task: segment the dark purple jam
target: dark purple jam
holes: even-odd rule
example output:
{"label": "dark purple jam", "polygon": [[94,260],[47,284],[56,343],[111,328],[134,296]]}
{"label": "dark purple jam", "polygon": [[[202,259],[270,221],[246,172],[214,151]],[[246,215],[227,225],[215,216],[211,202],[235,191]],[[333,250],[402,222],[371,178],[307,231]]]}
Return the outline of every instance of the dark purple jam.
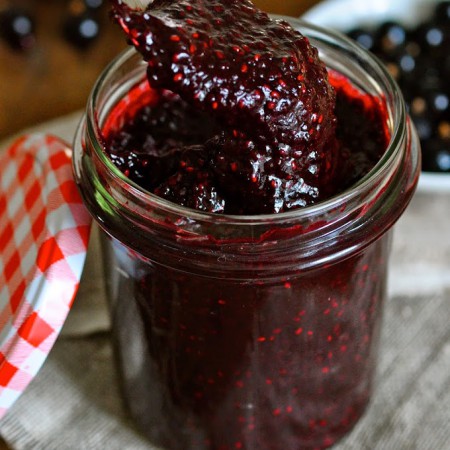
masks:
{"label": "dark purple jam", "polygon": [[[115,17],[132,43],[148,63],[148,79],[152,88],[168,90],[176,93],[193,108],[200,110],[214,118],[220,131],[205,143],[208,160],[206,166],[194,167],[197,172],[209,171],[207,186],[199,190],[217,200],[211,202],[211,210],[216,210],[218,201],[226,212],[253,214],[280,212],[313,203],[329,195],[328,188],[336,168],[334,103],[335,93],[329,83],[326,68],[319,59],[317,50],[311,46],[307,38],[294,30],[285,22],[272,20],[249,1],[174,1],[156,0],[144,10],[134,11],[120,0],[113,1]],[[179,203],[196,204],[195,190],[177,189],[170,180],[157,193]],[[185,173],[174,176],[184,185]]]}
{"label": "dark purple jam", "polygon": [[[163,257],[143,251],[139,258],[125,247],[116,246],[118,273],[127,273],[113,309],[128,400],[135,417],[153,441],[170,449],[191,450],[291,450],[328,447],[348,431],[361,414],[368,402],[377,330],[385,287],[387,240],[381,239],[360,253],[338,263],[286,278],[278,274],[275,280],[217,277],[177,267],[176,256]],[[311,205],[344,191],[371,170],[386,150],[389,138],[383,102],[356,89],[345,78],[326,69],[308,40],[284,22],[272,20],[246,0],[153,1],[144,11],[133,11],[120,0],[113,0],[114,14],[129,39],[148,63],[148,79],[135,86],[113,110],[102,128],[105,148],[115,165],[132,181],[151,192],[174,203],[207,212],[231,214],[279,213]]]}
{"label": "dark purple jam", "polygon": [[[167,90],[152,90],[145,82],[135,87],[124,102],[118,104],[106,123],[103,131],[106,149],[115,165],[131,180],[147,190],[180,205],[211,212],[233,214],[250,214],[256,210],[264,212],[251,196],[247,197],[245,192],[241,192],[239,198],[221,189],[215,169],[216,141],[221,127],[209,115],[190,106],[177,95]],[[336,173],[326,189],[330,196],[341,192],[352,185],[372,169],[387,147],[388,136],[384,109],[380,101],[353,88],[348,81],[336,74],[330,73],[330,80],[336,91],[336,105],[335,110],[338,126],[336,131],[338,159]],[[237,163],[231,162],[231,168],[237,167]]]}
{"label": "dark purple jam", "polygon": [[[204,211],[232,214],[252,214],[277,213],[308,205],[327,198],[348,186],[372,167],[386,148],[385,118],[377,104],[369,107],[358,99],[347,102],[339,90],[337,104],[335,91],[329,82],[327,71],[309,40],[284,22],[274,20],[247,1],[179,1],[156,0],[144,10],[134,10],[121,1],[113,1],[115,17],[132,43],[148,63],[148,81],[155,94],[155,104],[143,108],[122,128],[107,136],[106,147],[117,166],[134,181],[159,196],[179,204]],[[362,142],[371,146],[369,154],[360,150]],[[336,132],[337,118],[340,126]]]}
{"label": "dark purple jam", "polygon": [[371,394],[383,300],[385,295],[389,239],[381,238],[359,253],[338,263],[286,277],[279,272],[274,280],[250,276],[245,279],[232,279],[227,272],[221,277],[211,277],[209,273],[185,271],[172,268],[176,258],[156,249],[147,261],[124,248],[114,244],[114,275],[124,274],[112,305],[112,320],[126,402],[133,418],[152,443],[168,450],[307,450],[328,448],[349,431],[364,412]]}

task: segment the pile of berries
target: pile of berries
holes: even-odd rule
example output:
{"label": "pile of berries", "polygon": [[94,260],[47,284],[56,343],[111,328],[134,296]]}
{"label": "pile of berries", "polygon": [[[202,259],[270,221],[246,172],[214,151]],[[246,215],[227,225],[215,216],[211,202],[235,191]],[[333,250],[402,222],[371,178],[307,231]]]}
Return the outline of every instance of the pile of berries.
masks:
{"label": "pile of berries", "polygon": [[418,132],[422,147],[423,170],[429,172],[450,172],[450,1],[442,1],[437,3],[429,18],[410,29],[395,21],[386,21],[375,28],[361,26],[351,30],[347,34],[361,45],[375,54],[385,63],[402,90],[409,112]]}

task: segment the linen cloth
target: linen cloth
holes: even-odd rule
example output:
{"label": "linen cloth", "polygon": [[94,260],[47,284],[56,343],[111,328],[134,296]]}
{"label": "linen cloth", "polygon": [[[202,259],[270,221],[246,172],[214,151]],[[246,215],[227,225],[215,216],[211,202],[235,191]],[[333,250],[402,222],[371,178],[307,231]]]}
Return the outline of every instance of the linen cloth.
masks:
{"label": "linen cloth", "polygon": [[[379,362],[374,395],[365,415],[352,432],[335,446],[333,450],[450,450],[450,193],[426,193],[418,192],[407,210],[395,227],[390,267],[389,294],[383,317]],[[108,315],[104,290],[97,231],[93,231],[85,271],[76,301],[60,336],[42,369],[26,391],[0,423],[0,433],[14,450],[72,450],[79,449],[144,450],[155,449],[135,430],[122,405],[110,339]],[[80,113],[41,126],[40,128],[71,141]]]}

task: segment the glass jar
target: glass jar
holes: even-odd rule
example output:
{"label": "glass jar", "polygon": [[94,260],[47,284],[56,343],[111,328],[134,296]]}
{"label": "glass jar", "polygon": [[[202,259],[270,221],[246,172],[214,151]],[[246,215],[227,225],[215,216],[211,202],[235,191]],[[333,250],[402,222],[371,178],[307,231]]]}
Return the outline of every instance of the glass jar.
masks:
{"label": "glass jar", "polygon": [[104,71],[94,88],[74,143],[74,173],[87,207],[104,231],[106,274],[111,305],[112,327],[125,400],[134,419],[152,442],[169,449],[249,449],[266,450],[328,447],[349,431],[363,413],[371,395],[383,303],[385,299],[391,228],[408,204],[417,182],[420,166],[419,145],[397,86],[377,60],[342,36],[290,19],[291,23],[311,39],[327,66],[348,78],[359,89],[385,101],[391,138],[387,151],[376,166],[352,188],[324,202],[298,210],[277,215],[230,216],[205,213],[178,206],[144,191],[121,174],[109,160],[103,148],[100,130],[113,110],[145,77],[146,65],[132,49],[122,54]]}

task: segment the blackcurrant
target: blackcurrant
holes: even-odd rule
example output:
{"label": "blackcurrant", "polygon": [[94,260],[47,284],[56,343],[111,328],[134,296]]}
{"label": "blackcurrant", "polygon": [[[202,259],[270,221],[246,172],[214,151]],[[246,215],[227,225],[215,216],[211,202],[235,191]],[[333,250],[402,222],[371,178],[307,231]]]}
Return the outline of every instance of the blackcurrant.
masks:
{"label": "blackcurrant", "polygon": [[381,53],[386,57],[394,55],[404,46],[407,40],[407,30],[400,24],[393,21],[388,21],[381,25],[376,32],[375,49],[377,53]]}
{"label": "blackcurrant", "polygon": [[34,20],[30,14],[18,7],[12,7],[4,10],[0,13],[0,36],[13,50],[30,50],[35,44],[35,24]]}
{"label": "blackcurrant", "polygon": [[450,24],[450,1],[443,1],[438,3],[435,9],[434,15],[433,18],[436,23],[444,24]]}
{"label": "blackcurrant", "polygon": [[104,3],[103,0],[84,0],[84,2],[87,8],[90,9],[95,10],[100,8],[103,4]]}
{"label": "blackcurrant", "polygon": [[427,52],[430,56],[437,57],[441,56],[445,52],[447,51],[447,46],[449,38],[449,27],[447,26],[434,23],[424,23],[417,28],[414,33],[415,38],[421,47],[423,52]]}
{"label": "blackcurrant", "polygon": [[367,50],[371,51],[374,48],[375,38],[373,34],[370,30],[361,28],[355,28],[348,33],[349,38],[350,37],[360,45]]}
{"label": "blackcurrant", "polygon": [[427,93],[426,99],[430,113],[436,116],[441,117],[447,115],[450,111],[450,101],[449,96],[446,92],[434,90]]}
{"label": "blackcurrant", "polygon": [[81,49],[86,49],[98,38],[100,30],[100,25],[95,15],[85,11],[83,14],[77,15],[69,15],[66,19],[63,26],[63,32],[67,41],[73,45]]}
{"label": "blackcurrant", "polygon": [[437,138],[433,138],[422,143],[422,163],[424,171],[439,172],[450,172],[450,141]]}
{"label": "blackcurrant", "polygon": [[410,87],[414,94],[420,94],[420,95],[433,90],[441,90],[442,79],[439,68],[437,67],[436,63],[433,59],[426,56],[424,56],[417,60],[415,71],[411,74],[414,79],[411,84]]}
{"label": "blackcurrant", "polygon": [[433,130],[434,126],[432,122],[429,117],[421,115],[417,116],[412,116],[412,119],[417,131],[419,137],[421,141],[425,141],[429,139],[433,136]]}

